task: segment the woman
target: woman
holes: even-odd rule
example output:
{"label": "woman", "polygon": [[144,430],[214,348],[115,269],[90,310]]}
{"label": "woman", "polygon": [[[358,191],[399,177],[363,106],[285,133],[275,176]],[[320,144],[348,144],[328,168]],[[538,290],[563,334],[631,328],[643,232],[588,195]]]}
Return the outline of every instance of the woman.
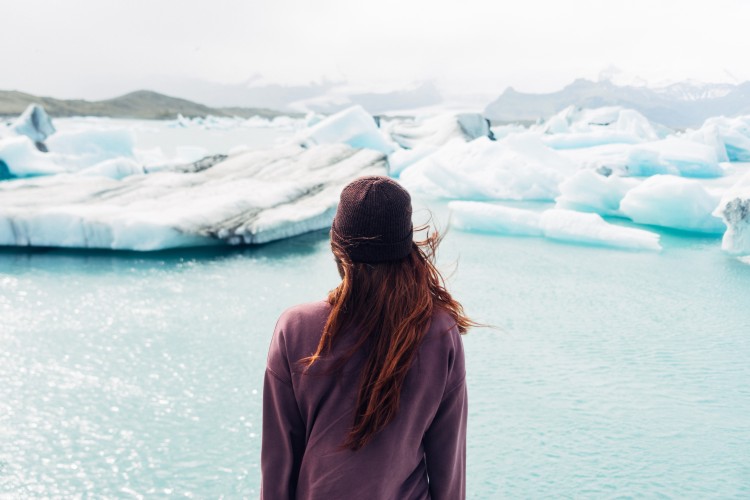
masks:
{"label": "woman", "polygon": [[447,291],[433,262],[438,240],[436,234],[419,243],[413,242],[411,197],[398,183],[386,177],[373,176],[356,179],[343,190],[331,231],[331,246],[343,281],[324,301],[292,307],[279,318],[270,347],[263,394],[262,468],[262,499],[459,499],[465,497],[465,449],[467,402],[463,350],[460,336],[472,323]]}

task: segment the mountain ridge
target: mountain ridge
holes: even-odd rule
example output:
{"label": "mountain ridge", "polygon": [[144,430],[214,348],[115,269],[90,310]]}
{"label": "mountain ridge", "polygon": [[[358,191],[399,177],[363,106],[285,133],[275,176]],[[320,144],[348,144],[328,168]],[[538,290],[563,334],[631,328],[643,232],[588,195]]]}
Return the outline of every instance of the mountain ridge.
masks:
{"label": "mountain ridge", "polygon": [[290,116],[290,114],[264,108],[226,107],[211,107],[188,100],[148,90],[138,90],[110,99],[95,101],[79,99],[60,99],[35,95],[13,90],[8,91],[0,90],[0,116],[16,116],[23,112],[29,104],[35,103],[43,106],[50,116],[55,117],[87,116],[144,119],[173,119],[180,115],[187,117],[209,116],[232,117],[237,116],[245,118],[256,116],[270,119],[282,115]]}
{"label": "mountain ridge", "polygon": [[617,85],[607,80],[596,82],[584,79],[577,79],[558,91],[538,94],[521,92],[509,87],[497,98],[486,106],[484,113],[491,120],[501,122],[530,122],[543,120],[571,105],[583,107],[621,106],[637,110],[652,121],[674,128],[684,128],[699,127],[708,118],[715,116],[736,116],[750,113],[750,81],[735,85],[727,84],[697,84],[693,82],[680,82],[661,88],[653,88],[642,86]]}

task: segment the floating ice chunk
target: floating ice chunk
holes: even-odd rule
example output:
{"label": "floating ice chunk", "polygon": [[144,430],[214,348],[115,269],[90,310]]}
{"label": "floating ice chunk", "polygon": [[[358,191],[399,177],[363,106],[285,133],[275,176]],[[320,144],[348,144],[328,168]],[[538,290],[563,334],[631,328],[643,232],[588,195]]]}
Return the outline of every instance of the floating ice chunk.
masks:
{"label": "floating ice chunk", "polygon": [[49,116],[41,105],[34,104],[30,104],[22,114],[12,123],[11,127],[17,134],[26,136],[36,143],[42,143],[51,135],[55,133],[55,129]]}
{"label": "floating ice chunk", "polygon": [[658,174],[668,174],[703,178],[723,176],[723,171],[719,164],[715,150],[708,146],[683,139],[674,137],[670,137],[664,140],[633,146],[628,158],[629,174],[636,176],[646,176]]}
{"label": "floating ice chunk", "polygon": [[582,170],[560,184],[561,195],[555,199],[557,208],[597,213],[603,215],[620,215],[619,209],[621,201],[627,192],[639,184],[637,180],[613,175],[604,176],[589,170]]}
{"label": "floating ice chunk", "polygon": [[516,124],[507,124],[505,125],[498,125],[491,127],[491,131],[493,135],[496,140],[500,140],[510,135],[514,134],[527,133],[528,129],[522,125]]}
{"label": "floating ice chunk", "polygon": [[399,119],[381,120],[381,127],[394,141],[404,148],[414,149],[424,145],[439,147],[455,139],[470,141],[480,137],[489,137],[492,133],[487,120],[482,115],[474,113],[448,113],[430,117],[419,117],[415,119],[405,120]]}
{"label": "floating ice chunk", "polygon": [[636,223],[660,226],[687,231],[720,234],[726,229],[724,223],[712,213],[719,203],[720,197],[707,191],[698,181],[669,175],[658,175],[645,180],[642,184],[627,192],[620,205],[620,211]]}
{"label": "floating ice chunk", "polygon": [[222,244],[261,243],[329,226],[342,188],[355,177],[386,173],[385,156],[372,150],[356,150],[342,143],[304,148],[295,146],[242,153],[218,162],[182,171],[165,171],[140,175],[131,175],[118,180],[102,176],[76,175],[58,175],[0,183],[0,245],[33,246],[54,246],[140,250],[144,251],[187,246]]}
{"label": "floating ice chunk", "polygon": [[546,145],[555,149],[569,149],[586,148],[600,145],[617,143],[628,144],[642,143],[643,139],[629,133],[614,131],[595,131],[586,133],[568,133],[543,136],[542,140]]}
{"label": "floating ice chunk", "polygon": [[688,131],[683,135],[687,139],[703,143],[717,150],[721,162],[725,156],[728,161],[741,162],[750,162],[750,115],[733,118],[719,117],[709,118],[700,129],[693,131]]}
{"label": "floating ice chunk", "polygon": [[135,139],[133,131],[125,129],[89,129],[62,131],[51,137],[47,143],[50,152],[67,157],[65,163],[70,166],[75,166],[79,168],[93,165],[102,161],[118,157],[133,157],[133,150]]}
{"label": "floating ice chunk", "polygon": [[400,179],[407,187],[438,198],[529,200],[553,200],[559,193],[558,184],[575,170],[571,162],[543,144],[535,137],[528,135],[513,135],[496,142],[483,137],[467,143],[460,140],[454,140],[434,153],[408,167],[401,175]]}
{"label": "floating ice chunk", "polygon": [[51,175],[66,172],[65,168],[55,162],[53,156],[39,151],[31,139],[26,136],[22,135],[21,136],[11,137],[0,140],[0,163],[5,165],[4,171],[7,171],[5,177],[9,178],[42,175]]}
{"label": "floating ice chunk", "polygon": [[389,174],[393,176],[397,176],[404,170],[416,162],[428,156],[438,150],[439,148],[435,146],[424,144],[412,149],[404,149],[400,148],[396,150],[388,156],[389,168]]}
{"label": "floating ice chunk", "polygon": [[573,243],[641,250],[660,250],[659,235],[648,231],[609,224],[596,214],[557,209],[547,210],[540,213],[528,210],[500,206],[484,202],[473,202],[455,201],[449,203],[452,215],[452,224],[460,229],[509,235],[542,236],[552,239]]}
{"label": "floating ice chunk", "polygon": [[326,118],[309,128],[301,132],[298,141],[303,144],[307,145],[341,143],[347,144],[355,148],[367,148],[387,154],[393,151],[394,147],[378,128],[373,117],[360,106],[353,106]]}
{"label": "floating ice chunk", "polygon": [[77,172],[78,175],[93,176],[102,176],[114,179],[121,179],[133,175],[145,174],[144,167],[134,160],[127,158],[114,158],[116,159],[106,160],[95,165]]}
{"label": "floating ice chunk", "polygon": [[558,134],[573,134],[567,138],[558,138],[548,137],[549,145],[563,147],[585,147],[593,145],[618,142],[633,143],[647,141],[654,141],[665,137],[672,131],[665,127],[653,124],[644,116],[637,111],[616,106],[590,109],[570,106],[550,118],[535,129],[551,136]]}
{"label": "floating ice chunk", "polygon": [[719,165],[715,150],[709,146],[682,138],[670,137],[663,140],[634,144],[609,144],[588,148],[564,150],[558,152],[583,167],[608,175],[612,173],[623,176],[648,176],[660,174],[667,174],[702,178],[719,177],[725,174],[723,168]]}
{"label": "floating ice chunk", "polygon": [[554,209],[543,212],[540,221],[541,228],[545,236],[552,239],[593,245],[608,246],[620,248],[644,250],[660,250],[659,235],[655,233],[639,229],[623,227],[608,223],[597,214]]}
{"label": "floating ice chunk", "polygon": [[727,227],[722,240],[722,249],[733,255],[750,255],[750,171],[725,193],[713,215],[722,218]]}
{"label": "floating ice chunk", "polygon": [[718,127],[715,123],[707,124],[697,130],[689,130],[680,136],[681,137],[688,140],[704,144],[715,150],[718,162],[726,162],[730,161],[724,142]]}
{"label": "floating ice chunk", "polygon": [[540,225],[540,214],[534,211],[514,208],[483,202],[469,201],[452,201],[448,204],[451,211],[451,225],[463,230],[513,235],[542,236],[543,234]]}

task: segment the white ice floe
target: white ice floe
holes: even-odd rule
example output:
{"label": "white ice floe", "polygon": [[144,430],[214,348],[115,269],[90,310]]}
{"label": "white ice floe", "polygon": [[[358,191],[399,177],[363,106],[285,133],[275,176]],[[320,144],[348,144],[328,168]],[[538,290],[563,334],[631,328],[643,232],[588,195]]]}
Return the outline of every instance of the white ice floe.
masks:
{"label": "white ice floe", "polygon": [[370,149],[387,154],[394,151],[395,147],[387,137],[379,129],[373,117],[360,106],[353,106],[326,118],[301,132],[295,140],[300,143],[307,146],[327,144],[343,143],[355,148],[363,148]]}
{"label": "white ice floe", "polygon": [[540,212],[503,206],[484,202],[470,201],[452,201],[448,203],[451,211],[451,225],[462,230],[493,233],[508,235],[531,236],[543,236],[540,221]]}
{"label": "white ice floe", "polygon": [[108,177],[114,179],[121,179],[133,175],[145,174],[144,166],[134,160],[127,158],[115,158],[103,161],[93,166],[80,170],[75,174],[85,176],[99,176]]}
{"label": "white ice floe", "polygon": [[687,139],[705,144],[715,149],[720,161],[747,162],[750,161],[750,114],[733,118],[721,117],[708,118],[700,129],[686,131],[683,136]]}
{"label": "white ice floe", "polygon": [[598,213],[602,215],[620,215],[620,203],[627,192],[637,186],[641,182],[635,179],[613,175],[605,176],[590,170],[581,170],[560,184],[560,195],[556,199],[556,208]]}
{"label": "white ice floe", "polygon": [[732,187],[725,193],[713,215],[722,218],[727,227],[722,240],[722,249],[733,255],[750,255],[750,172],[748,172]]}
{"label": "white ice floe", "polygon": [[408,167],[420,160],[430,155],[449,142],[458,141],[468,142],[481,137],[493,137],[488,122],[482,115],[474,113],[445,113],[435,116],[419,117],[412,119],[382,118],[380,123],[381,129],[391,137],[400,147],[389,155],[389,171],[391,175],[398,176]]}
{"label": "white ice floe", "polygon": [[540,213],[532,211],[501,206],[483,202],[463,201],[454,201],[449,203],[452,224],[460,229],[509,235],[544,236],[551,239],[573,243],[639,250],[660,250],[659,234],[639,229],[624,227],[608,223],[596,214],[557,209],[546,210]]}
{"label": "white ice floe", "polygon": [[653,124],[644,116],[637,111],[616,106],[589,109],[570,106],[550,118],[540,125],[531,129],[545,134],[543,141],[549,146],[560,149],[589,147],[603,144],[620,143],[639,143],[649,141],[655,141],[665,137],[672,131],[665,127]]}
{"label": "white ice floe", "polygon": [[501,141],[492,141],[488,138],[482,137],[470,142],[455,140],[407,168],[401,175],[400,179],[409,188],[437,198],[450,198],[496,200],[551,200],[560,194],[558,187],[561,181],[573,173],[575,166],[567,159],[541,143],[538,138],[528,135],[512,135]]}
{"label": "white ice floe", "polygon": [[270,118],[259,116],[253,116],[248,118],[236,117],[219,117],[210,115],[203,117],[185,117],[180,114],[175,120],[167,122],[167,126],[174,128],[198,128],[206,130],[229,130],[247,128],[276,128],[296,130],[302,128],[308,124],[305,119],[295,118],[283,115]]}
{"label": "white ice floe", "polygon": [[659,226],[687,231],[718,234],[723,233],[726,228],[722,220],[712,214],[719,204],[720,197],[706,189],[699,181],[668,175],[656,175],[626,193],[620,205],[620,212],[637,223]]}
{"label": "white ice floe", "polygon": [[132,158],[134,140],[131,132],[126,130],[99,130],[92,129],[70,132],[59,132],[49,137],[46,142],[49,152],[41,152],[31,139],[24,135],[0,139],[0,159],[7,167],[10,177],[27,177],[74,172],[92,167],[102,162],[119,158]]}
{"label": "white ice floe", "polygon": [[651,175],[666,174],[700,178],[710,178],[724,176],[724,170],[719,163],[715,150],[709,146],[682,138],[670,137],[662,140],[637,144],[607,144],[588,148],[559,150],[560,153],[583,168],[595,170],[606,175],[612,174],[626,176],[646,177]]}
{"label": "white ice floe", "polygon": [[469,141],[482,137],[487,137],[491,135],[489,123],[481,114],[473,113],[447,113],[434,116],[419,117],[412,119],[381,119],[381,130],[400,146],[407,149],[415,149],[421,146],[439,147],[455,139],[460,139],[464,141]]}
{"label": "white ice floe", "polygon": [[27,137],[22,135],[20,136],[10,137],[0,140],[0,165],[4,165],[5,174],[0,177],[0,181],[4,177],[21,177],[43,175],[51,175],[65,172],[67,170],[55,161],[55,156],[39,151],[33,141]]}
{"label": "white ice floe", "polygon": [[383,154],[369,150],[358,150],[339,144],[304,148],[293,146],[238,154],[216,164],[206,164],[202,170],[166,171],[144,175],[131,175],[119,180],[104,176],[64,175],[0,182],[0,245],[123,249],[148,251],[167,248],[216,244],[263,243],[330,226],[341,189],[354,178],[361,175],[386,174],[386,163]]}
{"label": "white ice floe", "polygon": [[390,154],[388,155],[389,173],[392,176],[398,176],[408,167],[432,154],[439,149],[439,147],[426,144],[417,146],[413,149],[407,149],[399,148]]}
{"label": "white ice floe", "polygon": [[35,104],[30,104],[26,109],[9,127],[17,134],[26,136],[36,143],[42,143],[51,135],[55,133],[55,129],[50,118],[42,106]]}

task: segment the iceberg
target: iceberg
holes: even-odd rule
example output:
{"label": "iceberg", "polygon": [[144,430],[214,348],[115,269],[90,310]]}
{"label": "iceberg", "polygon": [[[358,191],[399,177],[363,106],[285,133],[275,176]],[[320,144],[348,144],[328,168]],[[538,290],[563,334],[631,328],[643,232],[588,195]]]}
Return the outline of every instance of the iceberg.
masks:
{"label": "iceberg", "polygon": [[750,162],[750,114],[733,118],[721,117],[708,118],[700,129],[687,131],[684,135],[686,139],[705,144],[715,149],[721,161],[744,162]]}
{"label": "iceberg", "polygon": [[110,177],[67,174],[9,181],[0,184],[0,246],[43,246],[114,249],[148,251],[179,247],[224,244],[259,244],[330,226],[341,189],[354,178],[363,175],[385,175],[387,161],[382,153],[366,149],[358,150],[342,144],[305,148],[295,145],[243,153],[198,167],[128,176],[118,180]]}
{"label": "iceberg", "polygon": [[534,211],[515,208],[485,202],[469,201],[452,201],[448,203],[451,211],[450,225],[466,231],[471,231],[523,236],[543,236],[540,220],[540,214]]}
{"label": "iceberg", "polygon": [[57,163],[54,155],[40,151],[29,137],[22,135],[0,139],[0,164],[4,165],[2,178],[26,177],[42,175],[51,175],[63,173],[67,170]]}
{"label": "iceberg", "polygon": [[421,146],[439,147],[455,139],[460,139],[464,141],[471,141],[480,137],[494,138],[487,119],[480,114],[474,113],[447,113],[429,117],[420,117],[410,120],[381,118],[381,129],[387,134],[400,146],[407,149],[415,149]]}
{"label": "iceberg", "polygon": [[748,172],[733,186],[725,193],[713,215],[722,218],[727,227],[722,240],[722,249],[733,255],[750,255],[750,172]]}
{"label": "iceberg", "polygon": [[558,187],[561,181],[572,174],[575,168],[572,162],[546,146],[534,136],[519,134],[509,136],[501,141],[492,141],[484,136],[470,142],[455,139],[435,152],[407,167],[399,177],[406,187],[433,197],[484,200],[552,200],[560,194]]}
{"label": "iceberg", "polygon": [[559,188],[561,194],[556,199],[556,208],[597,213],[601,215],[617,216],[622,215],[619,209],[622,200],[627,192],[641,183],[635,179],[613,175],[605,176],[590,170],[581,170],[561,183]]}
{"label": "iceberg", "polygon": [[614,225],[606,222],[598,214],[577,212],[568,210],[553,209],[543,212],[541,218],[541,227],[546,237],[557,240],[587,244],[638,250],[661,250],[658,234],[645,230]]}
{"label": "iceberg", "polygon": [[295,141],[305,146],[343,143],[355,148],[366,148],[387,154],[395,150],[394,146],[378,128],[374,118],[360,106],[352,106],[320,121],[299,134]]}
{"label": "iceberg", "polygon": [[420,160],[430,155],[449,142],[458,141],[468,142],[481,137],[487,137],[494,141],[494,136],[488,122],[482,115],[474,113],[464,113],[452,114],[448,113],[430,117],[420,117],[408,120],[387,118],[383,117],[380,121],[381,129],[391,137],[400,147],[389,155],[390,174],[397,177],[408,167]]}
{"label": "iceberg", "polygon": [[661,174],[667,174],[688,177],[705,178],[722,177],[725,171],[719,163],[715,148],[680,137],[671,136],[661,140],[636,144],[608,144],[587,148],[560,150],[558,152],[581,166],[606,175],[613,174],[623,176],[645,177]]}
{"label": "iceberg", "polygon": [[[81,129],[55,133],[49,136],[44,135],[55,131],[49,121],[49,126],[41,125],[38,133],[12,135],[0,139],[0,164],[4,165],[0,178],[19,178],[70,173],[86,169],[91,176],[97,169],[89,169],[105,161],[119,159],[133,159],[134,135],[132,131],[121,129]],[[38,114],[44,112],[37,106],[37,115],[27,109],[30,117],[37,116],[36,120],[42,120],[42,124],[47,123]],[[31,118],[23,121],[19,118],[19,130],[24,130],[24,124],[38,123]],[[43,136],[47,139],[45,143],[34,142]],[[101,171],[107,171],[107,167],[100,167]],[[48,120],[47,114],[42,114]]]}
{"label": "iceberg", "polygon": [[657,175],[647,179],[641,184],[626,193],[620,205],[620,212],[637,223],[671,228],[685,231],[715,234],[722,234],[726,228],[722,220],[712,214],[719,204],[720,197],[706,189],[699,181],[670,175]]}
{"label": "iceberg", "polygon": [[388,155],[389,170],[389,174],[396,177],[400,175],[406,168],[423,159],[430,155],[439,149],[438,147],[426,144],[417,146],[413,149],[404,149],[400,148]]}
{"label": "iceberg", "polygon": [[143,174],[145,173],[145,168],[134,160],[127,158],[113,158],[115,159],[106,160],[95,165],[78,171],[76,175],[93,176],[103,176],[115,179],[122,179],[129,176]]}
{"label": "iceberg", "polygon": [[23,135],[31,139],[37,146],[40,150],[44,151],[44,141],[51,135],[55,133],[55,129],[49,116],[41,105],[34,104],[30,104],[22,114],[11,124],[10,129],[19,135]]}
{"label": "iceberg", "polygon": [[132,158],[135,141],[134,133],[130,130],[117,128],[86,129],[59,132],[50,138],[47,142],[50,154],[56,154],[59,162],[77,168],[93,165],[102,161],[120,157],[127,157]]}
{"label": "iceberg", "polygon": [[655,141],[666,137],[672,131],[665,127],[652,124],[645,116],[634,110],[616,106],[589,109],[569,106],[547,120],[542,124],[531,129],[544,134],[543,142],[549,146],[557,149],[582,148],[605,144],[618,143],[632,144],[650,141]]}
{"label": "iceberg", "polygon": [[608,223],[597,214],[558,209],[546,210],[540,213],[528,210],[500,206],[484,202],[468,201],[453,201],[449,203],[452,225],[461,229],[472,231],[489,232],[506,235],[541,236],[551,239],[572,243],[636,250],[661,250],[658,234],[648,231],[620,226]]}

